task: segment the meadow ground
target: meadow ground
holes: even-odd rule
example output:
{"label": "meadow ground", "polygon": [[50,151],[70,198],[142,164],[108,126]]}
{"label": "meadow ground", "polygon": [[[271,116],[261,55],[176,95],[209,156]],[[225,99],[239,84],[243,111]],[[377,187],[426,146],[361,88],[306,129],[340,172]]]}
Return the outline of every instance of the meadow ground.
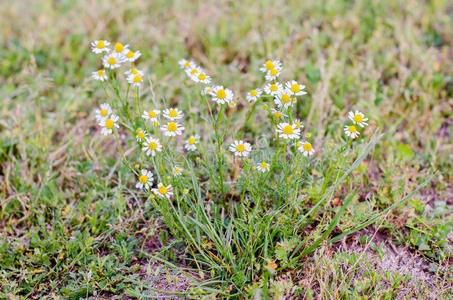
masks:
{"label": "meadow ground", "polygon": [[[89,297],[114,298],[185,297],[216,297],[333,298],[452,298],[453,263],[453,147],[451,131],[453,120],[453,2],[445,0],[421,1],[329,1],[199,1],[87,1],[4,0],[0,5],[0,298],[80,298]],[[177,64],[180,58],[190,58],[204,67],[216,80],[234,91],[238,101],[232,131],[239,131],[246,116],[245,92],[264,83],[258,67],[269,58],[279,58],[284,65],[284,76],[306,84],[308,93],[297,107],[299,115],[311,133],[315,149],[325,149],[328,142],[340,144],[343,134],[342,126],[348,111],[359,108],[371,120],[356,148],[363,147],[377,129],[383,135],[371,152],[333,193],[301,230],[289,230],[320,199],[323,188],[323,164],[313,166],[307,175],[311,183],[302,187],[303,205],[292,207],[298,212],[283,212],[270,204],[263,220],[275,209],[279,215],[263,229],[278,233],[269,242],[267,233],[246,241],[239,224],[234,225],[235,250],[222,250],[209,234],[201,234],[198,244],[176,235],[146,197],[137,196],[134,177],[123,164],[115,140],[102,135],[95,119],[95,109],[106,100],[102,88],[88,78],[99,66],[98,58],[90,52],[90,42],[100,38],[130,44],[141,51],[140,66],[148,75],[147,86],[152,82],[153,92],[144,95],[143,102],[155,99],[187,109],[200,101]],[[309,255],[298,257],[297,240],[312,241],[320,237],[351,189],[358,192],[328,237],[333,238],[384,212],[369,225],[341,239],[324,241]],[[262,112],[258,108],[243,131],[249,140],[265,131],[261,122]],[[204,199],[212,211],[234,211],[208,192]],[[432,181],[392,210],[385,210],[413,191],[433,174]],[[243,231],[254,231],[245,216]],[[202,139],[209,139],[210,131],[204,127]],[[136,149],[131,145],[125,154],[131,157]]]}

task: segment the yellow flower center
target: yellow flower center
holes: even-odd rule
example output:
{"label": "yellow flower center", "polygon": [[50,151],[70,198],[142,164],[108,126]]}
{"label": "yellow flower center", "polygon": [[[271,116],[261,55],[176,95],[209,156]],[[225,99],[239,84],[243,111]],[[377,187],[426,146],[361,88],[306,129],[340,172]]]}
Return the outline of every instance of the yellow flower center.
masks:
{"label": "yellow flower center", "polygon": [[283,133],[287,135],[292,134],[293,134],[293,129],[291,125],[286,125],[283,129]]}
{"label": "yellow flower center", "polygon": [[102,117],[103,115],[103,117],[107,116],[108,112],[108,110],[106,109],[101,109],[100,113]]}
{"label": "yellow flower center", "polygon": [[228,103],[231,108],[234,108],[236,105],[236,103],[234,102],[230,102]]}
{"label": "yellow flower center", "polygon": [[349,130],[351,133],[355,133],[357,130],[355,126],[351,125],[350,127],[349,125]]}
{"label": "yellow flower center", "polygon": [[108,129],[112,129],[114,125],[114,121],[111,119],[107,119],[105,123],[106,128]]}
{"label": "yellow flower center", "polygon": [[190,67],[190,62],[187,61],[184,65],[185,69],[186,68]]}
{"label": "yellow flower center", "polygon": [[298,122],[294,122],[294,124],[296,128],[300,128],[301,126],[302,125]]}
{"label": "yellow flower center", "polygon": [[270,75],[273,76],[277,75],[278,71],[278,70],[274,68],[275,69],[271,69],[270,71]]}
{"label": "yellow flower center", "polygon": [[290,90],[294,93],[296,93],[300,91],[300,86],[297,84],[293,84],[290,89],[292,89]]}
{"label": "yellow flower center", "polygon": [[132,68],[131,71],[132,74],[136,74],[139,72],[134,68]]}
{"label": "yellow flower center", "polygon": [[360,123],[364,120],[363,119],[362,115],[358,114],[356,114],[353,119],[355,122]]}
{"label": "yellow flower center", "polygon": [[291,102],[290,101],[290,96],[287,94],[283,94],[281,98],[282,98],[282,102],[285,103]]}
{"label": "yellow flower center", "polygon": [[236,150],[240,152],[246,151],[245,150],[245,146],[242,144],[240,144],[236,146]]}
{"label": "yellow flower center", "polygon": [[311,144],[307,142],[308,143],[304,143],[303,148],[304,150],[308,152],[312,150],[312,146]]}
{"label": "yellow flower center", "polygon": [[306,138],[310,138],[311,136],[311,134],[309,133],[307,133],[305,134]]}
{"label": "yellow flower center", "polygon": [[114,57],[110,57],[108,60],[108,64],[112,65],[116,64],[116,59]]}
{"label": "yellow flower center", "polygon": [[168,193],[166,192],[168,192],[166,187],[162,185],[162,187],[161,185],[158,189],[160,194],[164,195]]}
{"label": "yellow flower center", "polygon": [[194,69],[190,72],[193,74],[199,73],[198,72],[198,70],[196,69]]}
{"label": "yellow flower center", "polygon": [[207,79],[206,78],[206,75],[204,73],[200,73],[198,76],[198,79],[203,80]]}
{"label": "yellow flower center", "polygon": [[142,175],[139,177],[139,181],[144,184],[145,183],[148,181],[148,177],[144,175]]}
{"label": "yellow flower center", "polygon": [[123,51],[124,50],[124,46],[120,43],[116,43],[114,49],[115,47],[115,52],[119,52],[118,53]]}
{"label": "yellow flower center", "polygon": [[175,132],[177,130],[177,126],[176,123],[172,122],[170,122],[167,127],[168,131],[173,132]]}
{"label": "yellow flower center", "polygon": [[133,58],[134,56],[134,52],[130,51],[126,54],[127,59],[128,58]]}
{"label": "yellow flower center", "polygon": [[277,91],[278,89],[278,88],[276,84],[272,84],[270,87],[270,90],[273,91]]}
{"label": "yellow flower center", "polygon": [[274,115],[277,119],[278,118],[282,117],[282,113],[278,112],[275,112]]}
{"label": "yellow flower center", "polygon": [[99,42],[98,40],[97,47],[98,49],[102,49],[105,48],[105,44],[101,39]]}
{"label": "yellow flower center", "polygon": [[174,173],[178,173],[176,174],[180,173],[180,169],[179,168],[175,168],[174,171]]}
{"label": "yellow flower center", "polygon": [[268,70],[270,70],[274,69],[274,63],[273,65],[272,61],[268,60],[265,64],[265,68]]}
{"label": "yellow flower center", "polygon": [[225,99],[226,97],[226,93],[224,89],[219,89],[217,93],[217,98],[221,99]]}
{"label": "yellow flower center", "polygon": [[174,118],[178,116],[177,112],[175,111],[177,110],[172,109],[171,111],[170,109],[169,116],[173,118]]}
{"label": "yellow flower center", "polygon": [[98,70],[97,73],[98,76],[103,77],[105,74],[103,70]]}
{"label": "yellow flower center", "polygon": [[148,144],[148,148],[151,150],[155,150],[157,147],[157,143],[153,142],[151,142]]}
{"label": "yellow flower center", "polygon": [[148,115],[149,115],[150,118],[155,118],[157,114],[153,111],[149,111]]}
{"label": "yellow flower center", "polygon": [[196,139],[192,137],[191,136],[188,140],[188,142],[191,146],[192,145],[196,142]]}
{"label": "yellow flower center", "polygon": [[268,164],[265,162],[261,162],[260,165],[261,168],[266,169],[267,169]]}
{"label": "yellow flower center", "polygon": [[251,90],[250,92],[250,96],[254,97],[255,96],[257,95],[257,91],[255,90]]}
{"label": "yellow flower center", "polygon": [[140,75],[135,75],[133,79],[134,82],[137,83],[141,82],[142,78]]}
{"label": "yellow flower center", "polygon": [[140,140],[141,139],[145,137],[145,133],[141,131],[139,132],[138,132],[137,136]]}

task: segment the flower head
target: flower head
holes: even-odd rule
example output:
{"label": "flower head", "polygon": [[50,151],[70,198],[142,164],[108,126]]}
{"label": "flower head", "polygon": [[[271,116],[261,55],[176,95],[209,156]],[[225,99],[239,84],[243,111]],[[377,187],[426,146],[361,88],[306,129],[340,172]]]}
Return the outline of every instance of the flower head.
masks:
{"label": "flower head", "polygon": [[172,121],[171,121],[166,125],[161,127],[161,129],[164,133],[165,136],[172,136],[181,135],[183,131],[186,128],[181,125]]}
{"label": "flower head", "polygon": [[172,108],[168,109],[165,109],[163,112],[163,116],[167,119],[172,121],[177,120],[178,120],[184,117],[184,113],[180,110],[177,108]]}
{"label": "flower head", "polygon": [[173,175],[178,176],[180,176],[182,173],[183,169],[180,168],[176,166],[174,166],[173,171]]}
{"label": "flower head", "polygon": [[276,104],[278,108],[284,108],[286,109],[293,104],[291,98],[291,93],[289,90],[285,89],[284,89],[278,93],[274,99],[274,103]]}
{"label": "flower head", "polygon": [[173,190],[171,185],[166,186],[159,182],[158,187],[159,188],[155,188],[152,190],[156,196],[160,197],[161,198],[165,198],[170,199],[170,198],[173,194]]}
{"label": "flower head", "polygon": [[273,116],[277,119],[279,119],[283,117],[287,117],[287,115],[282,113],[282,112],[277,110],[273,108],[269,109],[271,110]]}
{"label": "flower head", "polygon": [[353,139],[357,138],[360,134],[361,133],[357,130],[356,126],[352,125],[349,126],[347,125],[344,126],[344,131],[346,135],[347,136]]}
{"label": "flower head", "polygon": [[302,121],[299,119],[294,119],[293,123],[296,128],[301,128],[301,129],[305,127],[302,125]]}
{"label": "flower head", "polygon": [[261,95],[262,94],[262,90],[260,88],[256,88],[247,93],[246,100],[250,103],[252,103],[258,100],[258,99]]}
{"label": "flower head", "polygon": [[212,97],[212,99],[213,101],[218,103],[219,104],[224,104],[233,101],[233,96],[234,98],[233,92],[229,89],[222,86],[214,86],[211,91],[210,94]]}
{"label": "flower head", "polygon": [[291,94],[291,95],[298,96],[304,95],[307,93],[303,90],[305,89],[305,85],[299,84],[297,81],[293,80],[292,81],[288,81],[285,85],[288,90]]}
{"label": "flower head", "polygon": [[244,157],[248,156],[252,149],[250,144],[241,140],[236,140],[230,145],[229,150],[234,153],[235,156]]}
{"label": "flower head", "polygon": [[367,124],[368,118],[365,118],[364,114],[359,111],[356,110],[355,112],[350,111],[348,114],[349,119],[355,124],[356,124],[363,128],[363,127],[368,126],[368,122]]}
{"label": "flower head", "polygon": [[282,93],[283,88],[282,84],[278,82],[274,83],[267,83],[269,84],[265,85],[264,90],[265,93],[273,96],[277,96],[281,91]]}
{"label": "flower head", "polygon": [[127,56],[126,55],[129,51],[129,45],[123,45],[122,43],[116,42],[112,50],[112,53],[118,55],[123,58],[123,57]]}
{"label": "flower head", "polygon": [[151,156],[154,157],[157,153],[162,151],[162,146],[158,138],[151,137],[147,137],[146,136],[145,141],[142,146],[143,146],[141,150],[145,152],[147,156]]}
{"label": "flower head", "polygon": [[182,69],[188,69],[186,68],[196,67],[195,63],[193,61],[185,60],[187,59],[182,59],[178,61],[178,63]]}
{"label": "flower head", "polygon": [[144,72],[133,67],[129,70],[123,73],[127,76],[127,77],[132,74],[134,75],[138,75],[143,76],[144,74]]}
{"label": "flower head", "polygon": [[105,52],[109,52],[109,48],[107,47],[111,44],[108,41],[104,40],[97,40],[91,43],[91,49],[94,53],[99,54]]}
{"label": "flower head", "polygon": [[158,121],[157,118],[160,113],[160,110],[150,110],[148,111],[144,111],[144,113],[142,115],[143,118],[152,122],[156,122]]}
{"label": "flower head", "polygon": [[105,70],[101,69],[100,70],[93,72],[91,78],[94,80],[98,80],[102,82],[103,82],[108,79],[108,75],[107,77]]}
{"label": "flower head", "polygon": [[149,189],[149,188],[152,184],[154,179],[153,176],[152,172],[145,169],[142,169],[141,171],[141,175],[140,175],[137,183],[136,184],[136,188],[141,189],[146,188],[144,189]]}
{"label": "flower head", "polygon": [[314,154],[315,152],[315,151],[312,146],[308,141],[304,141],[306,142],[301,143],[299,147],[298,146],[298,151],[302,153],[305,156],[310,156]]}
{"label": "flower head", "polygon": [[273,68],[267,72],[265,76],[265,80],[267,81],[271,81],[277,79],[281,72],[281,68]]}
{"label": "flower head", "polygon": [[282,68],[281,62],[278,60],[269,60],[265,62],[260,69],[261,72],[263,73],[267,73],[273,69],[279,70],[279,72]]}
{"label": "flower head", "polygon": [[279,135],[284,139],[295,139],[299,138],[300,134],[300,129],[295,126],[294,124],[292,125],[288,123],[279,123],[276,130]]}
{"label": "flower head", "polygon": [[206,88],[205,86],[201,92],[201,95],[204,95],[202,96],[210,94],[213,90],[212,87],[206,86]]}
{"label": "flower head", "polygon": [[99,122],[104,119],[108,117],[112,112],[112,110],[111,106],[107,103],[102,103],[104,104],[101,104],[99,109],[96,110],[96,120]]}
{"label": "flower head", "polygon": [[146,132],[145,132],[140,128],[137,129],[136,138],[138,142],[142,142],[146,136]]}
{"label": "flower head", "polygon": [[206,74],[205,70],[200,67],[197,67],[197,72],[193,73],[195,74],[190,74],[189,77],[195,82],[200,82],[204,84],[208,84],[211,82],[211,78],[210,76]]}
{"label": "flower head", "polygon": [[138,87],[142,84],[143,80],[143,75],[137,74],[130,74],[127,78],[128,83],[131,84],[132,87]]}
{"label": "flower head", "polygon": [[270,167],[270,166],[267,162],[263,161],[261,162],[256,165],[256,169],[261,172],[264,173],[268,171],[269,171]]}
{"label": "flower head", "polygon": [[130,50],[128,50],[124,55],[124,61],[130,62],[134,62],[136,60],[141,56],[141,52],[140,51],[136,51],[134,52]]}
{"label": "flower head", "polygon": [[197,146],[196,146],[199,142],[200,137],[197,135],[192,135],[185,141],[184,148],[189,151],[195,151],[197,150]]}
{"label": "flower head", "polygon": [[105,55],[102,60],[103,60],[103,66],[108,69],[114,69],[119,68],[123,60],[122,56],[119,55],[114,53],[110,53],[110,54]]}
{"label": "flower head", "polygon": [[119,128],[119,126],[117,123],[117,122],[119,119],[119,117],[113,114],[109,116],[100,120],[99,124],[102,128],[101,133],[105,135],[108,135],[113,133],[113,128]]}

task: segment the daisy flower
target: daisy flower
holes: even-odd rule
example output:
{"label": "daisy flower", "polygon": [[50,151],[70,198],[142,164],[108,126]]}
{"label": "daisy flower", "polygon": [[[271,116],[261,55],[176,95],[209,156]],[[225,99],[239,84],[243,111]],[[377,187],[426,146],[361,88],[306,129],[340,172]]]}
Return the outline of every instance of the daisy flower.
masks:
{"label": "daisy flower", "polygon": [[186,129],[181,125],[172,121],[165,126],[161,127],[161,129],[164,133],[165,136],[171,136],[173,137],[177,135],[181,135],[183,130]]}
{"label": "daisy flower", "polygon": [[107,74],[106,76],[105,70],[101,69],[100,70],[93,72],[91,78],[95,80],[99,80],[99,81],[103,82],[108,79]]}
{"label": "daisy flower", "polygon": [[266,73],[273,69],[281,70],[281,62],[278,60],[270,60],[266,61],[260,69],[260,70],[262,73]]}
{"label": "daisy flower", "polygon": [[146,133],[140,128],[138,129],[137,130],[136,138],[138,142],[142,142],[146,136]]}
{"label": "daisy flower", "polygon": [[234,153],[235,156],[244,157],[248,156],[252,149],[250,144],[241,140],[236,140],[230,145],[229,150]]}
{"label": "daisy flower", "polygon": [[249,103],[252,103],[258,100],[258,99],[261,95],[262,94],[262,90],[258,88],[252,90],[247,94],[246,99]]}
{"label": "daisy flower", "polygon": [[159,139],[152,137],[145,137],[145,141],[143,144],[142,151],[145,151],[146,155],[154,157],[157,153],[162,151],[162,146],[159,140]]}
{"label": "daisy flower", "polygon": [[353,139],[357,138],[358,137],[360,133],[354,125],[349,125],[351,126],[346,125],[344,128],[344,131],[347,136]]}
{"label": "daisy flower", "polygon": [[129,51],[129,45],[124,45],[121,43],[117,42],[114,46],[113,50],[112,51],[113,54],[116,54],[122,57],[126,55]]}
{"label": "daisy flower", "polygon": [[213,101],[218,103],[219,104],[224,104],[232,101],[234,96],[232,91],[229,89],[225,88],[222,86],[215,86],[211,89],[213,89],[210,94],[211,94],[212,98]]}
{"label": "daisy flower", "polygon": [[141,189],[145,188],[146,189],[150,189],[148,188],[152,185],[153,179],[154,181],[152,172],[145,169],[142,169],[141,171],[141,175],[140,175],[137,183],[136,184],[136,188]]}
{"label": "daisy flower", "polygon": [[149,120],[152,122],[158,122],[157,117],[160,113],[160,110],[151,110],[149,111],[144,111],[143,115],[142,116],[144,119]]}
{"label": "daisy flower", "polygon": [[262,162],[256,165],[256,169],[261,172],[264,173],[268,171],[269,171],[270,167],[270,165],[266,162],[262,161],[264,162]]}
{"label": "daisy flower", "polygon": [[169,109],[165,109],[163,112],[163,116],[167,119],[172,121],[177,120],[178,120],[184,117],[184,115],[182,111],[177,108],[173,108]]}
{"label": "daisy flower", "polygon": [[301,129],[305,127],[302,125],[302,121],[299,119],[295,119],[293,122],[293,123],[296,128],[300,128]]}
{"label": "daisy flower", "polygon": [[140,87],[143,81],[142,75],[136,74],[130,74],[127,78],[128,83],[131,84],[132,87]]}
{"label": "daisy flower", "polygon": [[193,135],[189,137],[185,142],[184,148],[189,151],[195,151],[197,150],[197,146],[196,146],[199,142],[200,137],[197,135]]}
{"label": "daisy flower", "polygon": [[158,188],[154,188],[152,191],[159,197],[161,198],[165,198],[170,199],[170,198],[173,194],[172,186],[170,185],[166,186],[161,183],[159,183],[158,186]]}
{"label": "daisy flower", "polygon": [[102,119],[99,124],[102,128],[101,133],[105,135],[108,135],[113,133],[113,128],[119,128],[119,125],[116,123],[119,119],[119,117],[113,114],[110,116]]}
{"label": "daisy flower", "polygon": [[281,69],[274,68],[270,70],[269,70],[265,76],[265,80],[267,81],[271,81],[277,79],[280,74]]}
{"label": "daisy flower", "polygon": [[281,83],[277,82],[275,83],[268,83],[264,88],[264,92],[267,94],[274,96],[278,95],[279,93],[283,91],[283,87]]}
{"label": "daisy flower", "polygon": [[103,64],[105,68],[110,69],[114,69],[119,68],[121,63],[122,63],[122,57],[119,55],[114,53],[110,53],[112,54],[105,55],[102,60],[103,60]]}
{"label": "daisy flower", "polygon": [[112,113],[112,109],[110,105],[108,103],[104,103],[100,105],[100,109],[97,109],[96,112],[96,120],[99,122],[107,117]]}
{"label": "daisy flower", "polygon": [[210,94],[213,90],[212,87],[203,87],[205,88],[201,91],[201,95],[204,95],[202,96]]}
{"label": "daisy flower", "polygon": [[283,117],[287,117],[287,115],[273,108],[270,109],[273,115],[276,119],[279,119]]}
{"label": "daisy flower", "polygon": [[207,75],[205,71],[201,68],[198,68],[198,72],[197,73],[190,76],[191,79],[195,82],[200,82],[204,84],[209,84],[211,81],[211,77]]}
{"label": "daisy flower", "polygon": [[283,138],[286,139],[295,139],[299,138],[300,134],[300,129],[295,126],[294,124],[292,125],[288,123],[279,123],[277,126],[276,132]]}
{"label": "daisy flower", "polygon": [[144,74],[144,72],[139,70],[135,68],[131,68],[131,69],[123,73],[127,76],[131,75],[131,74],[143,76]]}
{"label": "daisy flower", "polygon": [[305,87],[305,85],[299,84],[297,81],[294,80],[286,82],[286,88],[290,91],[292,95],[298,96],[305,95],[306,93],[306,91],[304,91]]}
{"label": "daisy flower", "polygon": [[193,78],[191,77],[194,76],[198,75],[200,68],[194,64],[191,65],[191,66],[185,69],[186,74],[189,78]]}
{"label": "daisy flower", "polygon": [[194,66],[196,66],[194,65],[196,64],[191,61],[184,59],[182,59],[178,61],[178,63],[182,69],[190,68]]}
{"label": "daisy flower", "polygon": [[315,151],[314,150],[311,144],[307,141],[306,141],[302,143],[301,143],[299,147],[298,146],[298,151],[302,153],[305,156],[309,156],[313,155]]}
{"label": "daisy flower", "polygon": [[104,40],[97,40],[91,43],[91,49],[93,53],[99,54],[104,52],[108,52],[109,50],[108,46],[111,44],[108,41]]}
{"label": "daisy flower", "polygon": [[138,59],[141,55],[141,53],[140,51],[136,51],[134,52],[130,50],[128,50],[126,54],[124,56],[124,61],[133,62]]}
{"label": "daisy flower", "polygon": [[173,175],[178,176],[180,176],[182,174],[182,170],[184,170],[178,167],[176,165],[173,169]]}
{"label": "daisy flower", "polygon": [[289,90],[285,89],[284,88],[281,92],[280,91],[276,97],[275,96],[274,103],[279,107],[277,108],[282,108],[282,107],[286,109],[293,104],[291,100],[291,93]]}
{"label": "daisy flower", "polygon": [[355,124],[356,124],[363,128],[364,126],[368,126],[368,123],[365,121],[368,121],[368,118],[365,118],[364,114],[359,111],[356,110],[355,112],[351,111],[348,114],[349,119]]}

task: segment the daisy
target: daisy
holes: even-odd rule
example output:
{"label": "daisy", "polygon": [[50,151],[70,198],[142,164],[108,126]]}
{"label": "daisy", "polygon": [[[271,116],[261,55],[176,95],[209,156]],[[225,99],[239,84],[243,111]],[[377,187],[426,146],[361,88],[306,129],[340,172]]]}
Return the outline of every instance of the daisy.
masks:
{"label": "daisy", "polygon": [[97,109],[96,112],[96,120],[99,122],[107,117],[112,113],[112,109],[110,105],[108,103],[104,103],[100,105],[100,109]]}
{"label": "daisy", "polygon": [[131,74],[143,76],[144,74],[144,72],[139,70],[135,68],[131,68],[131,69],[123,73],[127,76],[131,75]]}
{"label": "daisy", "polygon": [[165,198],[170,199],[170,198],[173,194],[172,186],[170,185],[166,186],[159,182],[157,190],[155,187],[152,191],[160,198]]}
{"label": "daisy", "polygon": [[302,125],[302,121],[299,119],[295,119],[293,122],[293,123],[296,128],[300,128],[301,129],[305,127]]}
{"label": "daisy", "polygon": [[173,137],[177,135],[181,135],[183,130],[186,129],[181,125],[172,121],[165,126],[161,127],[161,130],[164,131],[164,135],[167,136],[171,136]]}
{"label": "daisy", "polygon": [[198,75],[198,74],[200,70],[200,68],[194,64],[189,67],[185,69],[186,74],[189,78],[193,78],[191,77],[194,76]]}
{"label": "daisy", "polygon": [[126,55],[129,51],[129,45],[124,45],[118,42],[117,42],[114,47],[112,51],[113,54],[116,54],[122,57]]}
{"label": "daisy", "polygon": [[347,124],[344,128],[344,131],[347,136],[353,139],[357,138],[358,137],[360,133],[354,125],[347,126]]}
{"label": "daisy", "polygon": [[138,142],[142,142],[146,136],[146,133],[140,128],[138,128],[137,131],[136,138]]}
{"label": "daisy", "polygon": [[236,103],[233,101],[232,101],[228,103],[228,105],[231,109],[232,108],[236,107]]}
{"label": "daisy", "polygon": [[210,94],[213,90],[212,87],[203,87],[205,88],[201,91],[201,95],[204,95],[202,96]]}
{"label": "daisy", "polygon": [[215,86],[211,89],[213,89],[210,94],[211,94],[212,98],[213,101],[218,103],[219,104],[224,104],[232,101],[234,96],[232,91],[229,89],[225,88],[222,86]]}
{"label": "daisy", "polygon": [[271,81],[277,79],[281,72],[280,71],[282,70],[274,68],[270,70],[269,70],[265,76],[266,81]]}
{"label": "daisy", "polygon": [[189,151],[195,151],[197,150],[197,146],[196,146],[199,142],[200,137],[197,135],[193,135],[189,137],[185,142],[184,148]]}
{"label": "daisy", "polygon": [[140,87],[143,81],[143,79],[141,75],[137,74],[130,74],[127,78],[128,83],[131,84],[132,87]]}
{"label": "daisy", "polygon": [[146,136],[145,141],[143,144],[142,151],[145,151],[147,156],[150,156],[150,154],[153,158],[157,153],[162,151],[162,146],[158,138],[151,137],[147,137]]}
{"label": "daisy", "polygon": [[368,123],[365,121],[368,121],[368,118],[365,118],[363,113],[360,113],[362,112],[356,110],[355,112],[350,111],[348,114],[349,119],[355,124],[356,124],[363,128],[364,126],[368,126]]}
{"label": "daisy", "polygon": [[124,55],[124,61],[133,62],[138,59],[141,55],[141,53],[140,51],[136,51],[134,52],[130,50]]}
{"label": "daisy", "polygon": [[261,72],[266,73],[273,69],[281,70],[281,62],[277,60],[267,60],[260,69]]}
{"label": "daisy", "polygon": [[99,80],[99,81],[103,82],[108,79],[107,74],[106,76],[105,70],[101,69],[100,70],[93,72],[91,78],[95,80]]}
{"label": "daisy", "polygon": [[287,139],[295,139],[299,138],[300,134],[300,129],[295,126],[294,124],[292,125],[288,123],[279,123],[276,130],[277,132],[282,138]]}
{"label": "daisy", "polygon": [[178,176],[180,176],[182,174],[182,170],[184,170],[178,167],[176,165],[173,169],[173,175]]}
{"label": "daisy", "polygon": [[152,122],[158,122],[157,117],[160,113],[160,110],[151,110],[149,111],[144,111],[143,115],[142,116],[143,118],[151,121]]}
{"label": "daisy", "polygon": [[250,144],[241,140],[237,141],[237,140],[230,145],[229,150],[234,153],[235,156],[245,157],[248,156],[252,149]]}
{"label": "daisy", "polygon": [[184,59],[182,59],[178,61],[178,63],[182,69],[190,68],[191,67],[196,66],[194,65],[196,64],[191,61]]}
{"label": "daisy", "polygon": [[305,141],[298,147],[298,151],[302,153],[305,156],[309,156],[313,155],[315,151],[314,150],[311,144],[307,141]]}
{"label": "daisy", "polygon": [[146,189],[150,189],[148,188],[152,185],[153,179],[154,181],[152,172],[145,169],[141,169],[141,174],[137,183],[136,184],[136,188],[141,189],[145,188]]}
{"label": "daisy", "polygon": [[104,40],[97,40],[91,43],[92,48],[91,49],[93,53],[99,54],[104,52],[108,52],[109,50],[108,46],[111,44],[108,41]]}
{"label": "daisy", "polygon": [[273,115],[276,119],[279,119],[283,117],[287,117],[288,116],[279,111],[273,108],[272,108],[270,109]]}
{"label": "daisy", "polygon": [[246,99],[249,103],[252,103],[258,100],[258,99],[261,95],[262,94],[262,90],[258,88],[252,90],[247,94]]}
{"label": "daisy", "polygon": [[119,119],[119,117],[113,114],[108,117],[102,119],[99,123],[99,124],[102,128],[101,133],[105,135],[107,135],[112,134],[113,130],[113,128],[119,128],[119,125],[116,123]]}
{"label": "daisy", "polygon": [[294,80],[286,82],[286,88],[290,91],[292,95],[298,96],[305,95],[306,93],[306,91],[304,91],[305,87],[305,85],[299,84],[297,81]]}
{"label": "daisy", "polygon": [[264,173],[268,171],[269,171],[270,167],[270,165],[266,162],[262,161],[264,162],[262,162],[256,165],[256,169],[261,172]]}
{"label": "daisy", "polygon": [[197,73],[190,76],[191,79],[195,82],[200,82],[204,84],[209,84],[211,81],[211,77],[208,75],[206,73],[202,68],[198,68],[198,72]]}
{"label": "daisy", "polygon": [[105,55],[102,60],[103,60],[103,64],[105,68],[110,69],[114,69],[119,68],[121,63],[122,63],[122,57],[119,55],[114,53],[110,53],[112,54]]}
{"label": "daisy", "polygon": [[282,107],[286,109],[293,104],[291,98],[291,93],[289,90],[285,89],[284,89],[275,97],[274,102],[278,107],[278,108],[282,108]]}
{"label": "daisy", "polygon": [[278,95],[279,93],[283,91],[283,87],[281,83],[277,82],[275,83],[268,83],[264,88],[264,92],[267,94],[274,96]]}
{"label": "daisy", "polygon": [[169,109],[165,109],[163,112],[163,116],[167,119],[172,121],[177,120],[178,120],[184,117],[184,113],[180,110],[177,108],[173,108]]}

